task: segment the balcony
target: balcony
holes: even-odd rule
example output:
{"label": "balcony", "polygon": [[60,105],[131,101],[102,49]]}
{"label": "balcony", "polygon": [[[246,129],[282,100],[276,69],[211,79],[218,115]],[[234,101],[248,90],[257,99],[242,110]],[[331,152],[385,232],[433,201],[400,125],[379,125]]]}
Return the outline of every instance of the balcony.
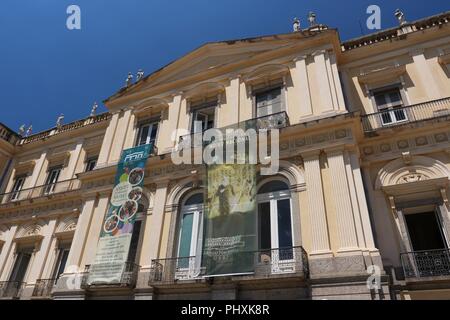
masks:
{"label": "balcony", "polygon": [[22,290],[25,285],[25,283],[16,281],[6,281],[4,282],[0,282],[0,299],[17,299],[20,297]]}
{"label": "balcony", "polygon": [[[89,289],[118,287],[133,288],[136,286],[137,279],[140,268],[141,267],[133,262],[125,262],[123,266],[123,271],[122,271],[120,280],[116,283],[107,283],[99,282],[89,283],[89,276],[95,266],[87,265],[86,266],[82,276],[81,283],[81,288],[86,290]],[[96,266],[102,268],[102,265],[98,265]],[[105,267],[110,268],[110,264]]]}
{"label": "balcony", "polygon": [[[241,129],[245,131],[249,129],[254,129],[257,131],[276,129],[280,129],[289,126],[289,118],[286,111],[280,112],[252,119],[245,121],[232,125],[226,127],[218,128],[213,128],[219,130],[225,135],[227,129]],[[192,142],[197,142],[197,140],[202,144],[206,143],[202,141],[204,132],[192,133],[187,135],[181,136],[179,141],[180,145],[187,143],[188,145],[192,145]],[[194,145],[197,146],[197,144]]]}
{"label": "balcony", "polygon": [[32,188],[24,189],[3,194],[0,195],[0,204],[3,204],[11,202],[15,202],[32,199],[45,196],[50,196],[56,194],[76,190],[80,188],[81,182],[77,179],[73,179],[69,180],[61,181],[51,184],[39,186]]}
{"label": "balcony", "polygon": [[38,279],[36,282],[32,295],[33,298],[37,298],[50,299],[52,290],[57,280],[58,279]]}
{"label": "balcony", "polygon": [[417,279],[423,279],[447,277],[450,277],[450,249],[443,249],[439,250],[435,250],[411,252],[401,254],[401,260],[406,280]]}
{"label": "balcony", "polygon": [[390,109],[362,116],[361,120],[364,132],[367,133],[372,133],[380,129],[389,128],[415,122],[448,116],[450,116],[450,97],[409,106]]}
{"label": "balcony", "polygon": [[[254,252],[243,252],[241,257],[247,261],[247,257],[254,260],[254,272],[245,276],[240,276],[250,280],[267,279],[285,277],[294,277],[307,278],[309,274],[308,269],[308,264],[306,251],[301,247],[292,247],[290,248],[261,250]],[[149,284],[151,286],[168,285],[186,283],[198,281],[207,278],[205,266],[202,266],[200,257],[180,257],[182,258],[160,259],[152,261]]]}

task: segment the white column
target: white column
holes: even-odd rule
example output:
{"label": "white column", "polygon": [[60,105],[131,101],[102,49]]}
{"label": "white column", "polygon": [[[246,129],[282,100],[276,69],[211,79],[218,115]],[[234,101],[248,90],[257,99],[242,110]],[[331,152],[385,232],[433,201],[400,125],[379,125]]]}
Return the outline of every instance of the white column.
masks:
{"label": "white column", "polygon": [[125,140],[124,142],[123,149],[127,149],[133,147],[135,142],[136,130],[136,115],[133,113],[132,112],[129,118],[128,128],[126,134]]}
{"label": "white column", "polygon": [[[230,79],[230,85],[226,87],[226,97],[227,101],[226,106],[227,110],[223,110],[224,105],[222,106],[220,111],[225,114],[220,116],[221,122],[218,127],[224,127],[230,125],[237,124],[239,121],[239,111],[240,105],[239,107],[240,93],[240,79],[241,78],[238,77]],[[222,120],[226,118],[226,121]]]}
{"label": "white column", "polygon": [[123,149],[126,137],[126,135],[129,126],[132,113],[132,109],[127,109],[120,118],[118,122],[117,128],[114,135],[113,144],[111,148],[111,151],[108,163],[115,163],[119,161],[121,153]]}
{"label": "white column", "polygon": [[440,98],[438,87],[431,70],[424,55],[424,52],[422,48],[418,48],[411,51],[410,54],[413,57],[414,65],[421,80],[422,87],[424,88],[427,94],[429,100],[434,100]]}
{"label": "white column", "polygon": [[97,206],[94,212],[88,234],[85,249],[83,253],[81,262],[81,266],[92,264],[94,260],[97,248],[99,238],[105,215],[108,208],[109,200],[109,194],[104,193],[100,195]]}
{"label": "white column", "polygon": [[330,170],[331,182],[333,191],[336,214],[339,243],[338,253],[358,250],[358,245],[350,194],[349,189],[344,160],[343,149],[326,150]]}
{"label": "white column", "polygon": [[320,50],[313,53],[314,61],[314,65],[316,73],[315,76],[317,81],[316,85],[319,90],[320,94],[320,101],[321,105],[319,107],[323,112],[330,111],[334,111],[333,100],[331,94],[330,87],[330,83],[328,78],[328,74],[325,59],[326,50]]}
{"label": "white column", "polygon": [[82,149],[83,143],[83,139],[80,139],[77,143],[75,149],[71,151],[70,156],[69,162],[66,169],[64,170],[66,171],[65,176],[62,180],[69,180],[73,178],[74,178],[75,172],[80,156]]}
{"label": "white column", "polygon": [[350,159],[356,190],[361,218],[362,225],[366,244],[366,247],[371,251],[378,251],[375,247],[370,218],[367,203],[363,181],[358,156],[354,153],[350,153]]}
{"label": "white column", "polygon": [[337,103],[336,108],[336,110],[341,111],[346,111],[343,90],[340,79],[337,65],[336,56],[334,52],[328,52],[327,56],[328,56],[327,62],[329,63],[330,71],[332,76],[334,87],[335,88],[332,88],[336,94]]}
{"label": "white column", "polygon": [[117,112],[113,114],[105,134],[102,145],[99,155],[97,167],[101,167],[107,165],[108,160],[110,153],[117,125],[119,117],[119,113]]}
{"label": "white column", "polygon": [[160,125],[157,144],[160,153],[170,152],[179,140],[172,141],[172,137],[176,131],[178,124],[182,98],[182,94],[180,93],[173,97],[173,101],[169,105],[167,119],[163,120]]}
{"label": "white column", "polygon": [[158,185],[156,191],[154,199],[155,199],[152,215],[147,217],[144,229],[143,241],[141,251],[142,253],[140,257],[140,264],[142,268],[149,268],[152,260],[159,258],[159,251],[162,234],[164,219],[168,184],[165,182]]}
{"label": "white column", "polygon": [[80,267],[81,260],[83,253],[85,249],[86,242],[91,224],[93,212],[95,207],[96,197],[92,195],[92,197],[85,199],[84,205],[81,213],[78,219],[77,224],[71,246],[66,265],[66,270],[71,266]]}
{"label": "white column", "polygon": [[43,231],[44,237],[41,242],[39,247],[39,251],[36,252],[29,274],[27,278],[27,284],[35,284],[36,280],[40,278],[45,265],[51,243],[53,238],[53,234],[56,226],[56,219],[50,221],[46,226]]}
{"label": "white column", "polygon": [[327,254],[331,253],[330,248],[330,244],[328,234],[328,230],[325,205],[324,201],[322,181],[319,156],[319,152],[311,153],[307,155],[302,155],[304,160],[305,172],[306,191],[308,196],[308,208],[310,219],[311,229],[312,245],[310,255],[314,255]]}
{"label": "white column", "polygon": [[309,81],[306,63],[307,55],[303,55],[296,58],[295,60],[296,72],[298,80],[298,90],[300,97],[300,114],[303,116],[308,116],[313,114],[311,98]]}
{"label": "white column", "polygon": [[45,150],[41,155],[37,162],[36,163],[28,186],[26,187],[31,188],[36,187],[37,182],[41,172],[44,166],[47,154],[47,150]]}
{"label": "white column", "polygon": [[4,267],[7,265],[8,257],[12,256],[10,251],[12,251],[14,246],[13,247],[14,242],[13,241],[16,233],[17,227],[18,226],[13,226],[6,232],[6,236],[4,236],[4,243],[0,253],[0,281],[6,281],[7,279],[7,275],[8,269]]}

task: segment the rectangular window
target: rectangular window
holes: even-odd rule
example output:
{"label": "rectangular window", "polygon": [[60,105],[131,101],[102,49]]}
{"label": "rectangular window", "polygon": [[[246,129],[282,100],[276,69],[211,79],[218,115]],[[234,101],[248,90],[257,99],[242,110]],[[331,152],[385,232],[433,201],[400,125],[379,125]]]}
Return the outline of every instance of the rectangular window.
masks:
{"label": "rectangular window", "polygon": [[214,102],[210,102],[194,106],[191,106],[192,112],[192,117],[191,132],[192,134],[199,133],[203,132],[207,130],[215,127],[215,112],[217,105],[217,101],[212,101]]}
{"label": "rectangular window", "polygon": [[55,191],[56,184],[58,181],[62,168],[63,167],[60,167],[50,168],[44,188],[44,194],[49,194]]}
{"label": "rectangular window", "polygon": [[136,146],[138,146],[148,144],[153,144],[154,147],[155,145],[158,127],[158,122],[149,122],[151,123],[146,123],[142,124],[139,126],[138,135],[136,142]]}
{"label": "rectangular window", "polygon": [[89,158],[86,162],[86,167],[85,172],[93,171],[94,170],[97,163],[98,158],[96,157],[94,158]]}
{"label": "rectangular window", "polygon": [[54,276],[55,282],[59,279],[62,273],[63,273],[66,266],[67,261],[70,249],[71,248],[60,248],[59,250],[57,262],[55,267],[55,271]]}
{"label": "rectangular window", "polygon": [[403,110],[404,105],[401,94],[399,88],[393,88],[389,89],[376,91],[373,94],[377,109],[380,113],[381,121],[383,125],[387,125],[407,121],[407,115],[404,109]]}
{"label": "rectangular window", "polygon": [[132,235],[131,239],[129,252],[127,261],[132,263],[136,262],[138,246],[139,245],[140,233],[142,224],[142,220],[136,220],[133,227]]}
{"label": "rectangular window", "polygon": [[9,281],[14,282],[23,282],[25,278],[31,258],[31,254],[32,250],[30,249],[28,250],[23,250],[18,252],[17,255],[11,275],[9,279]]}
{"label": "rectangular window", "polygon": [[273,114],[283,111],[282,94],[282,87],[277,87],[255,93],[256,111],[256,117],[262,117]]}
{"label": "rectangular window", "polygon": [[24,183],[26,178],[26,176],[19,176],[15,179],[14,184],[12,189],[11,200],[11,201],[19,199],[20,193],[20,192],[23,188]]}

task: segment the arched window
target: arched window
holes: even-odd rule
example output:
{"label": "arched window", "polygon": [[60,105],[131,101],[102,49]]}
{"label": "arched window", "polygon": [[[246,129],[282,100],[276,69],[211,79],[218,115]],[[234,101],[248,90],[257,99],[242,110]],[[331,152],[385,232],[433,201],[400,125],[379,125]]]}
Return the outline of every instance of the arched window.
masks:
{"label": "arched window", "polygon": [[203,193],[198,191],[193,194],[189,194],[181,203],[180,218],[180,224],[178,242],[178,268],[185,269],[193,269],[195,265],[199,265],[202,248],[203,228],[203,204],[204,202]]}
{"label": "arched window", "polygon": [[[267,250],[269,252],[275,249],[289,249],[288,251],[292,253],[293,241],[292,219],[291,208],[291,196],[288,184],[280,179],[276,178],[263,183],[258,190],[258,194],[257,198],[258,204],[258,231],[259,249],[263,251]],[[284,258],[288,259],[292,258],[291,254],[286,254]],[[281,261],[284,257],[279,257]]]}

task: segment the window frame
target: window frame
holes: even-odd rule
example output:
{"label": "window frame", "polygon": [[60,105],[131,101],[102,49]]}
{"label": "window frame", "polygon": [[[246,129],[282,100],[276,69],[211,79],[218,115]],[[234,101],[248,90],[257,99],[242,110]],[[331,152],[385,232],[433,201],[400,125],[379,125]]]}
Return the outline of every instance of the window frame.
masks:
{"label": "window frame", "polygon": [[[219,98],[208,101],[194,102],[189,102],[190,118],[190,122],[189,126],[190,126],[189,130],[190,134],[199,134],[204,132],[209,129],[216,128],[217,126],[217,109],[219,105]],[[202,129],[198,132],[195,127],[195,122],[198,114],[206,110],[213,110],[213,115],[206,114],[207,118],[206,122],[208,125],[210,115],[212,117],[213,124],[211,128],[203,128],[202,124]]]}
{"label": "window frame", "polygon": [[[278,214],[278,201],[289,200],[291,231],[292,238],[291,239],[292,247],[294,247],[295,239],[293,212],[292,197],[291,193],[289,189],[286,190],[276,191],[260,194],[259,191],[265,185],[274,181],[280,181],[286,184],[289,188],[289,183],[283,180],[285,179],[275,178],[265,180],[258,186],[257,203],[257,212],[256,216],[257,222],[258,250],[266,250],[285,249],[279,247],[279,237]],[[260,226],[259,215],[260,217],[259,206],[263,203],[269,203],[270,212],[270,216],[271,244],[271,248],[261,248],[261,236],[259,228]]]}
{"label": "window frame", "polygon": [[[137,124],[137,130],[136,137],[134,143],[135,147],[143,145],[149,144],[153,141],[153,145],[154,149],[156,147],[156,143],[158,140],[159,131],[160,127],[160,119],[158,118],[151,118],[153,119],[149,119],[141,121]],[[143,128],[148,126],[149,128],[146,139],[146,143],[140,143],[142,139],[141,140],[142,131],[145,129]],[[155,136],[153,140],[151,139],[152,132],[155,125],[156,125],[156,129]]]}
{"label": "window frame", "polygon": [[[48,172],[45,182],[44,187],[44,194],[47,195],[53,193],[56,185],[59,181],[61,173],[63,169],[63,166],[61,165],[57,166],[49,167]],[[56,178],[55,181],[51,182],[50,181],[50,176],[51,178],[53,172],[57,172],[55,171],[59,172],[56,174]]]}
{"label": "window frame", "polygon": [[[287,95],[287,90],[284,79],[279,81],[274,81],[270,84],[266,84],[257,86],[252,86],[251,91],[253,110],[253,118],[267,117],[281,112],[287,112],[287,100],[286,93]],[[274,113],[273,111],[266,115],[258,116],[257,96],[272,91],[279,88],[280,90],[280,111]]]}
{"label": "window frame", "polygon": [[[24,175],[19,175],[15,177],[13,185],[11,191],[10,201],[14,201],[19,200],[20,194],[24,187],[27,176],[28,175],[22,174]],[[17,182],[21,180],[22,182],[19,189],[15,189],[17,188]]]}
{"label": "window frame", "polygon": [[[369,90],[371,101],[376,114],[377,112],[380,116],[380,121],[383,126],[388,126],[409,121],[408,111],[404,108],[409,105],[406,93],[402,84],[400,83],[395,83],[393,84],[376,88]],[[392,102],[388,92],[397,91],[401,100],[401,103],[396,105],[392,103]],[[378,106],[376,99],[376,95],[380,94],[383,93],[386,101],[386,104],[382,106]],[[385,121],[385,119],[390,119],[390,121]],[[404,119],[397,119],[402,117]],[[402,114],[398,114],[399,111]]]}
{"label": "window frame", "polygon": [[[87,172],[94,171],[98,161],[98,156],[93,156],[95,157],[89,157],[87,158],[85,164],[86,162],[85,167],[85,172]],[[95,162],[94,167],[91,167],[93,168],[89,170],[89,164],[93,162],[94,160]]]}

